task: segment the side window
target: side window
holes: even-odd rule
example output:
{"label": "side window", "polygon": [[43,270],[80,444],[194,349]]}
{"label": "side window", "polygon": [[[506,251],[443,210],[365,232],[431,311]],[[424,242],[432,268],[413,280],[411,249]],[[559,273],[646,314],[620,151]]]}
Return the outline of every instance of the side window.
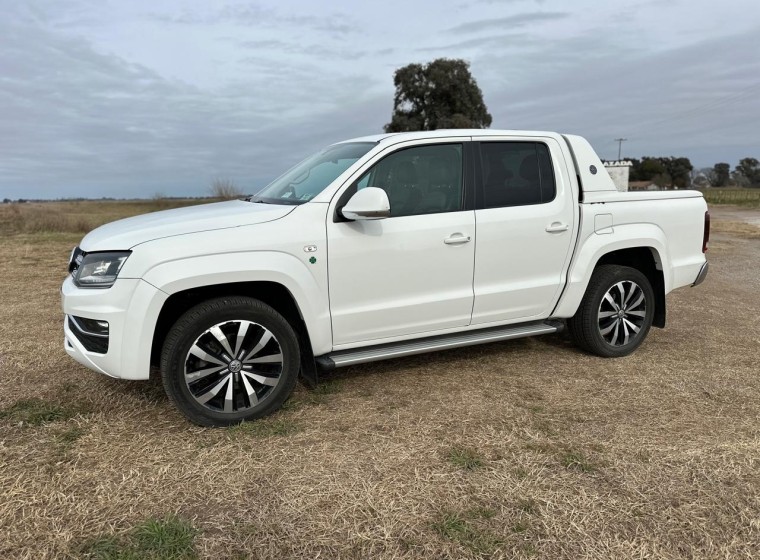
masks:
{"label": "side window", "polygon": [[537,204],[551,202],[556,197],[556,184],[548,146],[539,142],[481,142],[480,147],[483,171],[484,208],[492,208]]}
{"label": "side window", "polygon": [[396,217],[457,211],[462,209],[463,179],[462,144],[442,144],[421,146],[403,149],[391,154],[379,162],[369,170],[355,183],[356,188],[377,187],[386,191],[390,202],[391,217]]}

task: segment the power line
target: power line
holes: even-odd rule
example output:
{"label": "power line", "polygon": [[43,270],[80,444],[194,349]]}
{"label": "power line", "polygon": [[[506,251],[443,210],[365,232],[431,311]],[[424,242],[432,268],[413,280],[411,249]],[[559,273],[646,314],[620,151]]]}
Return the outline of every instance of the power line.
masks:
{"label": "power line", "polygon": [[725,96],[714,99],[707,102],[669,115],[663,118],[648,122],[644,121],[635,126],[640,129],[646,129],[648,134],[653,130],[659,128],[664,124],[690,117],[718,107],[725,104],[739,101],[747,97],[751,97],[756,91],[760,90],[760,84],[756,83]]}

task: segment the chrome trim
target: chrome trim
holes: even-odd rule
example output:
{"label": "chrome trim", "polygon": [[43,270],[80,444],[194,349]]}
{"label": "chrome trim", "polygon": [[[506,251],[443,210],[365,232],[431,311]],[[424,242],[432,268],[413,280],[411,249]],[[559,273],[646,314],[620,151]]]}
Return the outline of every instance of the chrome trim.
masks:
{"label": "chrome trim", "polygon": [[513,326],[509,326],[485,329],[479,331],[440,336],[421,340],[407,341],[382,345],[371,348],[362,348],[354,350],[342,351],[317,358],[317,362],[326,367],[341,367],[436,351],[506,340],[557,332],[562,328],[562,324],[550,324],[542,322]]}
{"label": "chrome trim", "polygon": [[341,211],[345,218],[351,220],[371,220],[387,218],[391,216],[390,209],[374,210],[362,210],[352,211],[343,209]]}
{"label": "chrome trim", "polygon": [[84,329],[81,325],[75,318],[73,315],[67,315],[67,316],[78,330],[84,334],[97,337],[104,338],[108,338],[110,334],[95,333]]}
{"label": "chrome trim", "polygon": [[448,245],[455,245],[467,243],[471,241],[471,236],[465,236],[461,235],[453,235],[445,239],[444,238],[444,243]]}
{"label": "chrome trim", "polygon": [[702,266],[694,282],[690,287],[694,287],[702,283],[705,279],[707,275],[709,268],[709,264],[706,260]]}

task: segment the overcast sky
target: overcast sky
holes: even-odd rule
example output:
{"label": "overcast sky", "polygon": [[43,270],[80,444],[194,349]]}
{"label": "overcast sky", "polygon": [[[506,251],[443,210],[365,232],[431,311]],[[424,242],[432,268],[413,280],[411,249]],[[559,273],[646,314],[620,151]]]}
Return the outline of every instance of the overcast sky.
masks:
{"label": "overcast sky", "polygon": [[392,74],[398,66],[445,56],[468,59],[493,118],[492,128],[555,130],[585,135],[604,159],[617,157],[616,137],[627,137],[623,155],[686,155],[699,167],[760,154],[760,6],[756,0],[564,0],[386,0],[382,2],[282,0],[275,2],[226,1],[0,0],[0,198],[51,198],[81,196],[149,197],[156,195],[205,195],[213,178],[231,178],[247,192],[255,192],[284,169],[324,145],[347,138],[380,132],[391,116],[393,92]]}

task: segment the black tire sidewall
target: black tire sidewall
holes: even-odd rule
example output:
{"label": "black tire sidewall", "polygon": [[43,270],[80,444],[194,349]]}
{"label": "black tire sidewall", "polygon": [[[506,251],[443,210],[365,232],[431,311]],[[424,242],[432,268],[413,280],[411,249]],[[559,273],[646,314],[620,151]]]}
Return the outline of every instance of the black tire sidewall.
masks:
{"label": "black tire sidewall", "polygon": [[[227,426],[262,417],[279,409],[294,389],[300,367],[300,353],[297,338],[292,328],[284,318],[270,306],[251,298],[232,297],[210,300],[194,307],[180,317],[167,335],[162,354],[161,367],[162,380],[167,394],[181,412],[194,423],[205,426]],[[283,356],[283,366],[280,381],[263,401],[249,410],[236,413],[215,412],[198,403],[192,395],[184,380],[184,363],[188,353],[197,338],[207,329],[217,324],[231,320],[247,320],[257,323],[270,330],[280,345]]]}
{"label": "black tire sidewall", "polygon": [[[608,265],[601,268],[595,272],[591,282],[592,290],[587,296],[583,304],[583,321],[587,323],[586,336],[590,337],[585,346],[594,353],[606,357],[622,357],[630,354],[638,348],[646,338],[653,321],[656,303],[653,289],[647,277],[640,271],[631,267]],[[598,322],[598,312],[604,296],[613,286],[622,281],[633,281],[642,289],[646,299],[646,316],[638,334],[632,341],[625,345],[613,346],[605,340],[600,332]]]}

